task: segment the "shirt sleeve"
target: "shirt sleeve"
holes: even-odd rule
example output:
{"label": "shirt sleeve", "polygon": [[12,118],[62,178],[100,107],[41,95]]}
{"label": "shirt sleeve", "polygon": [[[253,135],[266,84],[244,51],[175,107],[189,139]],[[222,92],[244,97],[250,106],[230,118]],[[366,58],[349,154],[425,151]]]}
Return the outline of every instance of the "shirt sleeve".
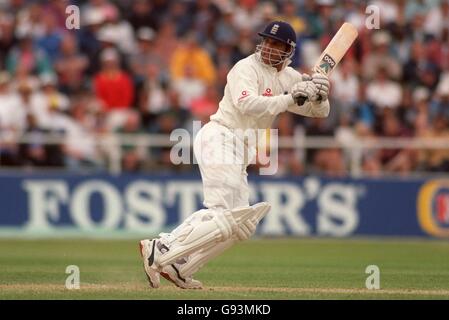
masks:
{"label": "shirt sleeve", "polygon": [[287,110],[288,106],[294,103],[293,97],[289,94],[285,95],[271,96],[263,96],[258,94],[258,76],[255,70],[248,66],[237,64],[229,73],[227,79],[227,83],[229,87],[229,91],[233,103],[242,113],[255,116],[276,115]]}

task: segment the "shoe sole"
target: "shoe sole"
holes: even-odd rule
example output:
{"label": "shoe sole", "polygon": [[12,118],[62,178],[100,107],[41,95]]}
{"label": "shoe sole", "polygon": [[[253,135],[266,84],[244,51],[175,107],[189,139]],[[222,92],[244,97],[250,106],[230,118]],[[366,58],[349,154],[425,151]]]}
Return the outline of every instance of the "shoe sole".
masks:
{"label": "shoe sole", "polygon": [[172,280],[168,273],[162,272],[160,272],[160,275],[164,277],[167,280],[171,282],[176,286],[182,289],[186,289],[182,287],[177,284],[176,281]]}
{"label": "shoe sole", "polygon": [[184,289],[202,289],[202,286],[194,287],[188,287],[182,286],[177,283],[177,281],[173,280],[169,273],[164,272],[160,272],[160,275],[164,277],[167,280],[171,282],[176,286],[179,288]]}
{"label": "shoe sole", "polygon": [[153,277],[157,278],[157,272],[149,266],[148,265],[147,260],[144,255],[144,248],[145,244],[143,239],[142,241],[140,241],[139,245],[141,257],[143,258],[143,265],[146,277],[147,277],[150,287],[154,288],[158,288],[159,286],[159,284],[151,278]]}

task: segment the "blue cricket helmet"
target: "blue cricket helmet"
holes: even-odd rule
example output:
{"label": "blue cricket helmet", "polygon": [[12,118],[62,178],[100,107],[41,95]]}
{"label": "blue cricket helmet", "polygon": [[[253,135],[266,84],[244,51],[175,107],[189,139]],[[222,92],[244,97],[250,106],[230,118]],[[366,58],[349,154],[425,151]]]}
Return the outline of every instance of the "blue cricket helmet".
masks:
{"label": "blue cricket helmet", "polygon": [[263,31],[258,33],[259,36],[271,38],[282,42],[291,46],[294,48],[296,47],[296,34],[294,30],[290,24],[282,21],[273,21],[267,25]]}

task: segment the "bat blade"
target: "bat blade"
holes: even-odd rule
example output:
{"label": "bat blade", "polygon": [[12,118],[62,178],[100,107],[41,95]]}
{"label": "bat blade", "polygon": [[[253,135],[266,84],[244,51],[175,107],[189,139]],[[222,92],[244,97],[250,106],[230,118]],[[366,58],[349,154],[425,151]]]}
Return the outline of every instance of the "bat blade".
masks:
{"label": "bat blade", "polygon": [[341,60],[353,43],[358,36],[358,32],[355,26],[347,22],[345,22],[340,28],[322,53],[317,62],[313,68],[314,72],[319,72],[323,74],[328,75],[332,72]]}
{"label": "bat blade", "polygon": [[[320,56],[318,60],[312,69],[314,72],[318,72],[324,74],[328,76],[335,68],[341,60],[358,36],[358,32],[355,26],[350,23],[346,22],[339,29],[325,49]],[[304,104],[307,99],[306,97],[301,97],[303,98],[298,99],[297,104],[300,106]]]}

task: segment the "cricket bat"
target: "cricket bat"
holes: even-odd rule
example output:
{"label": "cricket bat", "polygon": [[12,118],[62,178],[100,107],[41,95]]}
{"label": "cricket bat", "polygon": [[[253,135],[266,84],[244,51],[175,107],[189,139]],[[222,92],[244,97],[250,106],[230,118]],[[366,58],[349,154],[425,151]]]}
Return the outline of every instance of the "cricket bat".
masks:
{"label": "cricket bat", "polygon": [[[313,72],[318,72],[324,74],[328,76],[335,68],[341,60],[353,43],[358,36],[358,32],[355,26],[347,22],[345,22],[339,29],[325,49],[320,56],[318,60],[312,69]],[[302,98],[298,100],[298,105],[302,105],[306,100],[308,98]]]}

